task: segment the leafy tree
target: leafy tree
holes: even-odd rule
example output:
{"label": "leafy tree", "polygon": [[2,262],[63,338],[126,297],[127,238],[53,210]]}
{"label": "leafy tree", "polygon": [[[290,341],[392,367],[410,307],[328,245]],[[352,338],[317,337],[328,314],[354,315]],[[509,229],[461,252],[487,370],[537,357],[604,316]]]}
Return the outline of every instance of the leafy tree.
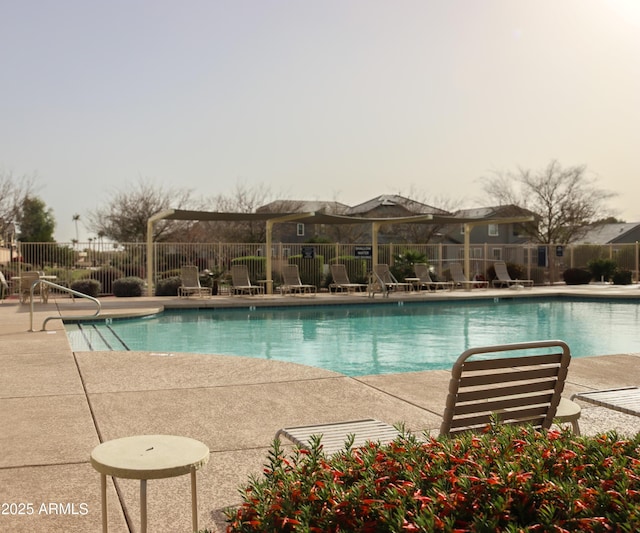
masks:
{"label": "leafy tree", "polygon": [[484,184],[484,191],[502,205],[513,205],[527,209],[535,213],[537,220],[523,225],[524,232],[537,241],[546,244],[568,244],[579,238],[597,221],[606,219],[605,202],[615,194],[600,189],[594,186],[594,181],[586,176],[586,166],[576,166],[563,168],[556,160],[552,160],[544,169],[537,171],[520,169],[516,172],[498,174]]}
{"label": "leafy tree", "polygon": [[[88,216],[88,228],[97,234],[114,241],[123,243],[134,242],[142,242],[146,240],[147,226],[148,219],[153,215],[168,209],[190,209],[192,203],[190,190],[184,189],[168,189],[141,178],[126,190],[115,190],[107,200],[106,205],[97,209]],[[163,220],[154,224],[153,241],[167,241],[179,237],[193,222]]]}
{"label": "leafy tree", "polygon": [[26,196],[23,200],[17,218],[17,222],[19,226],[19,233],[18,240],[25,242],[55,242],[53,236],[55,228],[55,222],[52,210],[46,208],[46,204],[39,198],[30,196]]}

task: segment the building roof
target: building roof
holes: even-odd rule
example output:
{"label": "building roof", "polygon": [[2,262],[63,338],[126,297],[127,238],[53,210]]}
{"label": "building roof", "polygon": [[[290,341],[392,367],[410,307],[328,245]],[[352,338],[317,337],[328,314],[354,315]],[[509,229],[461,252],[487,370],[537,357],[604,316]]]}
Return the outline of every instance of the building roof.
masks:
{"label": "building roof", "polygon": [[605,244],[617,242],[635,242],[635,237],[629,241],[625,241],[625,236],[635,230],[640,229],[640,222],[633,222],[631,223],[616,223],[599,225],[591,229],[581,238],[575,241],[575,244]]}
{"label": "building roof", "polygon": [[362,203],[348,209],[348,215],[359,215],[367,213],[381,206],[401,206],[411,213],[420,214],[451,215],[447,211],[403,197],[399,195],[381,195]]}
{"label": "building roof", "polygon": [[275,200],[260,207],[255,211],[259,213],[262,212],[320,212],[332,214],[345,214],[349,209],[348,205],[336,201],[306,200]]}
{"label": "building roof", "polygon": [[495,216],[497,217],[512,216],[532,216],[536,214],[529,210],[515,205],[502,205],[498,206],[491,206],[457,210],[455,214],[456,216],[472,218],[487,218]]}

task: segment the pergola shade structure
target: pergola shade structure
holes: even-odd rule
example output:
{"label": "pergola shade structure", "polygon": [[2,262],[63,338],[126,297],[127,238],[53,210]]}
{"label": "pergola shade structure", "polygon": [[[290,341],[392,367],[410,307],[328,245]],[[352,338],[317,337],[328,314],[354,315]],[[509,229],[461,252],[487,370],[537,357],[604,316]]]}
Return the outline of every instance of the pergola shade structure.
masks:
{"label": "pergola shade structure", "polygon": [[[272,243],[272,232],[274,224],[295,221],[303,221],[312,224],[372,224],[372,261],[375,265],[378,261],[378,234],[381,226],[387,224],[397,224],[426,223],[443,225],[448,224],[462,224],[464,228],[464,274],[469,277],[470,267],[470,236],[472,228],[479,225],[517,223],[530,222],[534,217],[486,218],[466,218],[427,214],[404,217],[382,218],[359,217],[312,212],[302,213],[238,213],[180,210],[169,209],[158,213],[149,218],[147,224],[147,271],[148,295],[153,296],[153,225],[160,220],[228,221],[264,221],[266,225],[266,249],[271,251]],[[271,253],[266,253],[266,273],[267,279],[272,279],[272,262]]]}

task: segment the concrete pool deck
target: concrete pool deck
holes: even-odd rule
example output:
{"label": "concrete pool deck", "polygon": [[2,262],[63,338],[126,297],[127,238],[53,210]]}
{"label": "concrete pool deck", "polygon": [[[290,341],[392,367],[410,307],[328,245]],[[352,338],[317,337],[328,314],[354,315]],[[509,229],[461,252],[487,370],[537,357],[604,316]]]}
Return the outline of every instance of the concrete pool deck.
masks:
{"label": "concrete pool deck", "polygon": [[[90,451],[101,442],[135,434],[174,434],[195,438],[205,443],[211,450],[210,463],[198,472],[199,527],[216,530],[222,522],[220,509],[240,503],[239,488],[246,484],[251,474],[260,474],[276,430],[281,427],[371,417],[390,423],[404,421],[409,429],[438,431],[449,378],[448,370],[350,378],[325,370],[288,363],[228,356],[137,352],[72,352],[60,319],[49,322],[46,331],[29,332],[29,306],[10,298],[0,305],[0,531],[24,532],[43,531],[90,532],[101,529],[100,478],[89,462]],[[346,296],[320,294],[314,298],[289,296],[188,298],[103,298],[103,315],[150,314],[166,307],[276,305],[371,302],[365,295]],[[572,359],[564,395],[580,391],[640,384],[640,346],[637,353],[608,355]],[[189,476],[148,482],[149,531],[188,531],[190,527],[190,493]],[[573,295],[640,298],[640,287],[594,285],[573,287],[542,287],[524,291],[496,290],[458,291],[439,294],[390,296],[409,299]],[[118,532],[139,531],[139,481],[108,478],[109,531]],[[584,404],[580,424],[584,435],[614,429],[627,433],[640,432],[640,418]],[[47,304],[35,304],[34,329],[39,330],[46,316],[91,312],[90,305],[54,295]],[[373,302],[382,303],[379,294]]]}

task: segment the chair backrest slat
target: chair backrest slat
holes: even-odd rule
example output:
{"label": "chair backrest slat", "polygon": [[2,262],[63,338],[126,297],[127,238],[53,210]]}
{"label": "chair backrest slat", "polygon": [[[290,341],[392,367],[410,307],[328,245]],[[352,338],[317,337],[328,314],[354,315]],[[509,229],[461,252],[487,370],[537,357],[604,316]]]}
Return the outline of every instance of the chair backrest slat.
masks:
{"label": "chair backrest slat", "polygon": [[460,379],[460,387],[470,387],[488,385],[513,381],[517,380],[522,381],[526,379],[534,380],[544,378],[555,378],[557,375],[557,368],[550,366],[544,366],[540,368],[535,368],[521,369],[513,371],[506,371],[489,374],[482,374],[470,376],[465,376]]}
{"label": "chair backrest slat", "polygon": [[[456,404],[454,411],[455,415],[465,415],[479,412],[480,406],[484,410],[491,413],[499,410],[500,409],[508,409],[520,407],[521,401],[517,398],[508,398],[506,399],[502,399],[490,401],[488,400],[482,400],[482,406],[478,405],[478,402],[460,402]],[[552,398],[552,394],[547,392],[536,396],[530,396],[531,405],[548,404]]]}

